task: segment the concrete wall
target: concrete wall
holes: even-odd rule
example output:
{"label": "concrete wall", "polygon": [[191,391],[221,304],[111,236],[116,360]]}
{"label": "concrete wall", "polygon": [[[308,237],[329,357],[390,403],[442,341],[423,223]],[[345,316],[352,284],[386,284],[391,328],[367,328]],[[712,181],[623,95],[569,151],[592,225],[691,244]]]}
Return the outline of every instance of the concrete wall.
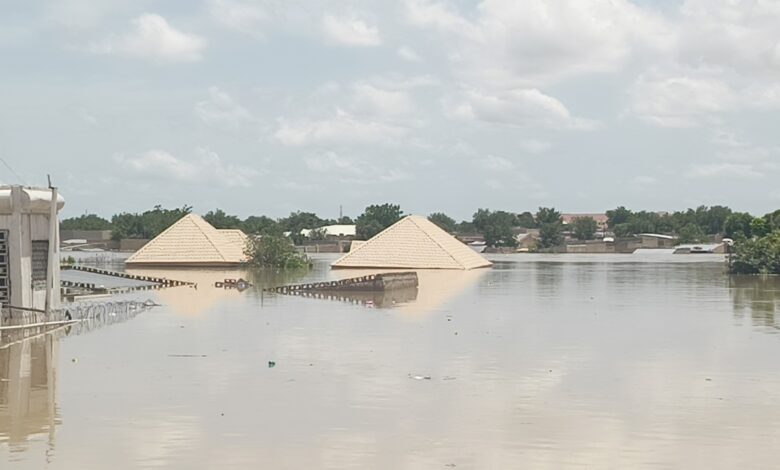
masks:
{"label": "concrete wall", "polygon": [[587,241],[576,244],[570,244],[566,246],[566,253],[615,253],[615,243],[608,243],[601,241],[594,240],[592,241]]}
{"label": "concrete wall", "polygon": [[76,239],[81,240],[87,240],[87,242],[92,242],[111,241],[111,230],[60,230],[60,240],[64,241]]}
{"label": "concrete wall", "polygon": [[[33,242],[48,242],[50,233],[49,213],[41,212],[41,207],[25,201],[32,190],[15,185],[10,192],[10,201],[4,213],[0,215],[0,229],[8,231],[8,271],[6,275],[10,286],[9,305],[17,307],[44,309],[47,290],[45,272],[41,280],[33,280]],[[59,244],[56,239],[50,242],[53,249],[52,258],[54,262],[52,284],[57,287],[51,291],[51,307],[56,309],[60,306]],[[55,218],[52,222],[55,226],[55,235],[58,222]],[[45,260],[50,257],[48,248],[45,253]]]}

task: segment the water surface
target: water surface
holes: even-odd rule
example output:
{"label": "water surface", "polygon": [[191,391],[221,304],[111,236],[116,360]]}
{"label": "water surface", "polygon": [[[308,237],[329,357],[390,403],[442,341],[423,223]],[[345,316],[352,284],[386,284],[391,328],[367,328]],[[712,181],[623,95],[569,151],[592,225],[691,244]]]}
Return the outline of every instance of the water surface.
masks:
{"label": "water surface", "polygon": [[164,305],[113,324],[57,332],[26,340],[4,336],[0,343],[0,462],[3,469],[239,468],[673,468],[774,468],[780,436],[780,339],[776,314],[780,308],[779,278],[724,276],[722,257],[703,255],[521,255],[494,257],[494,269],[468,273],[422,272],[419,290],[396,296],[325,300],[213,288],[214,280],[241,276],[260,284],[330,279],[350,274],[327,269],[328,257],[319,258],[311,274],[289,274],[171,270],[155,274],[199,283],[197,288],[185,287],[131,294],[134,298],[150,298]]}

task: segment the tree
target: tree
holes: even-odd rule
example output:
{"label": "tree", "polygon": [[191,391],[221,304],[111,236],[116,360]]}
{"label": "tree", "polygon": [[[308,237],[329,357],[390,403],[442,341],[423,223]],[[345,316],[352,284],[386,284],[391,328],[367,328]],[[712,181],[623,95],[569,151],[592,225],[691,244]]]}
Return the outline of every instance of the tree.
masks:
{"label": "tree", "polygon": [[720,234],[724,232],[724,227],[726,219],[732,214],[732,210],[728,207],[716,205],[708,208],[705,206],[700,206],[697,210],[697,224],[704,229],[706,234]]}
{"label": "tree", "polygon": [[576,217],[573,221],[573,232],[576,238],[580,240],[591,240],[594,238],[597,228],[597,221],[591,217]]}
{"label": "tree", "polygon": [[553,208],[540,207],[537,212],[535,218],[536,224],[540,226],[540,227],[544,224],[548,224],[561,223],[561,213]]}
{"label": "tree", "polygon": [[530,212],[526,211],[517,215],[517,226],[525,228],[536,228],[536,223],[533,214]]}
{"label": "tree", "polygon": [[751,224],[753,217],[747,213],[733,213],[728,216],[724,223],[724,232],[727,237],[734,239],[741,237],[748,238],[752,237]]}
{"label": "tree", "polygon": [[232,215],[228,215],[220,209],[216,209],[205,214],[203,217],[208,223],[218,229],[239,229],[242,225],[241,220],[236,216]]}
{"label": "tree", "polygon": [[159,205],[141,214],[122,213],[112,216],[112,239],[119,240],[124,238],[145,239],[150,239],[155,237],[186,215],[191,212],[192,207],[186,205],[181,208],[175,209],[164,209]]}
{"label": "tree", "polygon": [[606,211],[607,219],[607,223],[609,228],[613,228],[620,224],[628,222],[633,213],[628,208],[627,210],[624,206],[620,206],[615,209]]}
{"label": "tree", "polygon": [[691,223],[679,229],[678,239],[678,243],[683,244],[698,243],[707,241],[707,236],[704,231],[700,226],[693,223]]}
{"label": "tree", "polygon": [[487,209],[480,209],[473,215],[473,225],[483,236],[487,245],[494,247],[504,246],[511,247],[517,246],[517,241],[514,236],[512,229],[516,221],[516,215],[505,211],[491,211]]}
{"label": "tree", "polygon": [[456,230],[455,230],[458,235],[477,235],[478,231],[473,222],[466,221],[462,221],[456,225]]}
{"label": "tree", "polygon": [[321,241],[327,239],[327,230],[323,227],[312,229],[311,230],[308,235],[309,240],[316,241]]}
{"label": "tree", "polygon": [[245,248],[245,253],[249,259],[248,263],[252,266],[265,268],[269,267],[287,269],[299,269],[311,266],[311,262],[305,255],[298,253],[289,239],[280,235],[272,235],[268,234],[255,237],[250,237]]}
{"label": "tree", "polygon": [[356,220],[356,234],[359,239],[367,240],[369,239],[401,219],[403,215],[399,205],[386,203],[381,205],[369,205],[365,210]]}
{"label": "tree", "polygon": [[540,230],[538,245],[541,248],[549,248],[562,245],[564,241],[563,237],[561,224],[557,223],[549,223],[541,225]]}
{"label": "tree", "polygon": [[561,214],[553,208],[548,208],[540,207],[536,214],[535,218],[540,230],[540,236],[538,244],[539,248],[549,248],[563,244],[563,228],[561,220]]}
{"label": "tree", "polygon": [[441,212],[436,212],[428,215],[428,220],[432,222],[441,228],[449,233],[454,233],[456,230],[456,221],[452,218]]}
{"label": "tree", "polygon": [[764,216],[770,225],[772,230],[780,230],[780,208],[771,213],[767,214]]}
{"label": "tree", "polygon": [[729,266],[729,271],[734,274],[780,274],[780,231],[777,230],[764,236],[750,239],[746,238],[740,238],[735,240]]}
{"label": "tree", "polygon": [[282,232],[281,228],[278,223],[278,222],[266,216],[249,216],[241,223],[241,229],[247,234],[281,234]]}
{"label": "tree", "polygon": [[352,225],[355,223],[353,219],[348,216],[341,216],[337,221],[338,224],[347,225]]}
{"label": "tree", "polygon": [[296,212],[292,212],[287,218],[279,219],[279,224],[282,230],[290,232],[290,237],[295,244],[301,244],[306,237],[301,234],[301,230],[318,228],[325,225],[323,220],[314,213],[298,211]]}
{"label": "tree", "polygon": [[65,230],[111,230],[111,222],[94,214],[86,214],[81,216],[62,220],[60,224],[60,229]]}
{"label": "tree", "polygon": [[751,220],[750,227],[751,235],[755,237],[763,237],[769,234],[771,230],[770,224],[763,218],[758,217]]}

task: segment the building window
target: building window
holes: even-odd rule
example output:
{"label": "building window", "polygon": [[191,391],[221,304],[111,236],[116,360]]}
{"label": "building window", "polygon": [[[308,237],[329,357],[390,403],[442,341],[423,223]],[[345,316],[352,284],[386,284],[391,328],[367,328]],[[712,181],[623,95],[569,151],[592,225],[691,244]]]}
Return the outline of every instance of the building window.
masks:
{"label": "building window", "polygon": [[49,242],[44,240],[45,241],[32,241],[32,288],[35,290],[45,290],[48,267],[48,258]]}

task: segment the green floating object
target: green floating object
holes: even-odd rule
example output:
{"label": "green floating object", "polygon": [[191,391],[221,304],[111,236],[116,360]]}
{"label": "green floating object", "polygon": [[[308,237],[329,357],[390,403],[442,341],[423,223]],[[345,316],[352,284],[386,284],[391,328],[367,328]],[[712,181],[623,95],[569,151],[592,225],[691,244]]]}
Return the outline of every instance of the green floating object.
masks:
{"label": "green floating object", "polygon": [[276,363],[273,361],[268,361],[268,368],[272,368],[275,367]]}

